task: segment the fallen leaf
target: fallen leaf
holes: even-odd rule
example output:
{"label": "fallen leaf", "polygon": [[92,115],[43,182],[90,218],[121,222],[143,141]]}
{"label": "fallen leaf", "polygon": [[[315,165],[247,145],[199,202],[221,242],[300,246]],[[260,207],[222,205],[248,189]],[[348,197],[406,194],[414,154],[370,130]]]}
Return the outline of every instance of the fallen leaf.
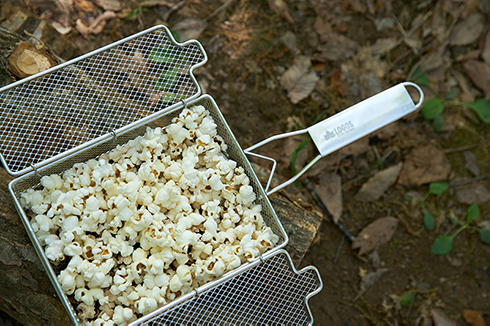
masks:
{"label": "fallen leaf", "polygon": [[147,1],[140,2],[139,5],[141,7],[148,6],[146,7],[159,6],[172,7],[177,4],[173,2],[165,0],[145,0]]}
{"label": "fallen leaf", "polygon": [[323,175],[320,179],[320,184],[315,184],[314,189],[329,212],[332,216],[334,223],[337,223],[341,217],[343,205],[342,204],[342,184],[341,177],[338,173],[328,172]]}
{"label": "fallen leaf", "polygon": [[427,145],[425,146],[417,147],[412,150],[404,162],[403,167],[398,179],[398,183],[404,185],[411,185],[418,186],[435,181],[447,179],[451,168],[444,151],[432,145]]}
{"label": "fallen leaf", "polygon": [[352,98],[353,101],[357,102],[380,92],[385,88],[386,76],[390,68],[385,60],[380,60],[379,55],[374,55],[369,47],[363,47],[358,52],[351,60],[346,61],[341,64],[342,84],[345,89],[348,96]]}
{"label": "fallen leaf", "polygon": [[290,24],[294,24],[295,22],[290,13],[287,3],[282,0],[268,0],[269,4],[269,8],[274,12],[278,14],[281,17],[287,20]]}
{"label": "fallen leaf", "polygon": [[360,0],[350,0],[348,1],[353,11],[357,13],[362,13],[362,14],[366,13],[367,9],[366,5]]}
{"label": "fallen leaf", "polygon": [[485,323],[482,316],[480,312],[474,310],[468,309],[464,309],[462,312],[462,316],[466,322],[473,326],[485,326]]}
{"label": "fallen leaf", "polygon": [[286,71],[281,78],[280,82],[282,87],[288,91],[288,96],[293,104],[296,104],[305,98],[309,96],[314,89],[319,78],[315,72],[311,68],[311,62],[309,58],[302,56],[300,56],[293,66]]}
{"label": "fallen leaf", "polygon": [[465,159],[465,167],[475,176],[479,176],[480,174],[480,170],[477,164],[477,162],[476,155],[473,153],[468,151],[464,151],[463,154],[463,155]]}
{"label": "fallen leaf", "polygon": [[72,31],[72,27],[70,26],[66,27],[61,24],[58,22],[52,22],[51,24],[60,34],[65,35]]}
{"label": "fallen leaf", "polygon": [[485,20],[483,16],[479,13],[474,13],[461,22],[460,22],[454,27],[452,35],[451,35],[449,44],[458,46],[471,44],[477,40],[480,36],[484,29],[485,23],[484,25]]}
{"label": "fallen leaf", "polygon": [[377,247],[386,243],[392,238],[396,230],[397,225],[399,220],[393,217],[383,217],[385,218],[380,218],[370,224],[363,229],[361,231],[354,240],[352,245],[352,249],[360,248],[359,255],[362,255],[372,250]]}
{"label": "fallen leaf", "polygon": [[361,279],[360,290],[358,294],[353,300],[354,302],[358,300],[366,291],[369,288],[373,285],[380,279],[382,275],[389,271],[388,270],[387,268],[383,268],[375,271],[370,272],[363,275]]}
{"label": "fallen leaf", "polygon": [[394,122],[396,123],[392,123],[387,126],[382,128],[373,134],[373,136],[374,136],[381,140],[388,140],[392,138],[396,133],[398,130],[399,132],[399,127],[398,123]]}
{"label": "fallen leaf", "polygon": [[462,188],[456,190],[456,197],[458,202],[471,205],[472,204],[481,204],[487,202],[490,198],[489,192],[485,186],[479,184],[468,187]]}
{"label": "fallen leaf", "polygon": [[122,7],[121,3],[117,0],[94,0],[95,4],[104,9],[104,10],[117,11],[121,10],[123,8]]}
{"label": "fallen leaf", "polygon": [[87,26],[80,20],[82,19],[77,19],[76,23],[76,27],[79,32],[84,36],[86,37],[90,34],[97,34],[101,33],[106,24],[106,20],[108,20],[116,17],[116,14],[112,11],[106,11],[101,15],[96,18],[90,25],[91,26]]}
{"label": "fallen leaf", "polygon": [[490,32],[488,32],[485,39],[484,46],[483,50],[481,54],[481,57],[486,63],[490,65]]}
{"label": "fallen leaf", "polygon": [[359,201],[371,201],[378,200],[386,191],[390,187],[395,184],[401,171],[403,165],[401,162],[393,166],[388,168],[381,171],[377,173],[366,182],[362,186],[358,193],[356,194],[355,199]]}
{"label": "fallen leaf", "polygon": [[432,308],[431,310],[432,314],[432,318],[435,326],[455,326],[457,325],[455,321],[448,316],[442,309],[438,308]]}
{"label": "fallen leaf", "polygon": [[324,40],[325,44],[320,45],[318,49],[321,53],[317,55],[319,58],[333,61],[340,60],[345,60],[353,57],[359,47],[358,43],[343,35],[332,32],[324,35],[322,39]]}
{"label": "fallen leaf", "polygon": [[389,52],[397,45],[397,43],[396,39],[392,38],[380,38],[379,40],[378,38],[374,44],[370,46],[370,48],[373,54],[381,54]]}
{"label": "fallen leaf", "polygon": [[178,33],[180,37],[180,42],[184,42],[191,39],[197,39],[207,27],[207,23],[206,21],[193,18],[187,18],[180,21],[174,25],[173,24],[172,30]]}
{"label": "fallen leaf", "polygon": [[487,99],[490,98],[490,88],[489,90],[490,82],[490,66],[489,66],[483,62],[474,60],[470,60],[463,63],[463,67],[466,73],[475,86],[484,92]]}
{"label": "fallen leaf", "polygon": [[458,71],[453,70],[452,73],[454,77],[457,81],[462,91],[461,95],[460,96],[461,101],[463,101],[467,103],[473,102],[475,101],[475,97],[471,90],[468,80],[465,78],[464,74]]}
{"label": "fallen leaf", "polygon": [[84,0],[76,0],[75,3],[75,7],[78,11],[82,11],[86,13],[90,13],[94,11],[95,7],[94,6],[91,2]]}
{"label": "fallen leaf", "polygon": [[370,149],[369,143],[369,139],[368,137],[364,137],[346,146],[340,150],[340,151],[342,158],[352,155],[353,156],[357,156],[362,154],[366,152]]}

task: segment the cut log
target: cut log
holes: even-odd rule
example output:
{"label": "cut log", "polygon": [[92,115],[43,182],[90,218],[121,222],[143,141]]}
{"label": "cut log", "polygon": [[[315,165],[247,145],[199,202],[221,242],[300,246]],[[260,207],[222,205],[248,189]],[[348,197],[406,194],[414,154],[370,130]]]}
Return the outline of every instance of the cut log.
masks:
{"label": "cut log", "polygon": [[46,22],[23,10],[10,4],[1,5],[0,21],[0,87],[4,86],[12,82],[32,75],[47,69],[56,65],[62,61],[70,59],[79,54],[75,47],[67,38],[60,34]]}

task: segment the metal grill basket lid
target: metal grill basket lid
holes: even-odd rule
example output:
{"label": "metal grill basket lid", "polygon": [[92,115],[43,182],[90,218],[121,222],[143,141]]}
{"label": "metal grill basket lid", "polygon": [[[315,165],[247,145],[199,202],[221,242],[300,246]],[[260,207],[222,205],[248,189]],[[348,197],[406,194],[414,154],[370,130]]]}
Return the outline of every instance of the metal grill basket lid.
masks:
{"label": "metal grill basket lid", "polygon": [[194,40],[178,44],[164,25],[156,27],[134,35],[25,79],[0,88],[0,113],[2,117],[0,124],[0,160],[10,175],[20,175],[38,167],[57,160],[91,144],[109,138],[122,131],[129,129],[136,122],[149,117],[162,110],[171,110],[182,102],[196,98],[201,94],[201,90],[193,74],[193,69],[204,64],[208,59],[201,44]]}

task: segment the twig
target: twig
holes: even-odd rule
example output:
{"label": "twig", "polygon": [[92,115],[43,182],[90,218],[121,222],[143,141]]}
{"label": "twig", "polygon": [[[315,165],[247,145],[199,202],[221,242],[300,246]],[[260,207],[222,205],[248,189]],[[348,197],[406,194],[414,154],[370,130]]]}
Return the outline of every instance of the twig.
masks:
{"label": "twig", "polygon": [[404,226],[408,233],[414,236],[421,237],[421,234],[418,233],[413,230],[408,222],[400,215],[397,216],[397,217]]}
{"label": "twig", "polygon": [[208,20],[214,17],[229,6],[235,0],[227,0],[225,3],[218,8],[212,13],[203,20]]}
{"label": "twig", "polygon": [[337,261],[339,257],[341,249],[342,248],[345,241],[345,236],[346,235],[342,236],[341,242],[337,250],[336,255],[333,262],[336,263],[337,263]]}
{"label": "twig", "polygon": [[414,292],[414,296],[413,294],[409,309],[406,320],[407,320],[407,322],[409,321],[411,312],[415,299],[417,292]]}
{"label": "twig", "polygon": [[475,148],[480,146],[480,144],[471,144],[473,145],[468,145],[459,147],[444,149],[444,151],[447,155],[447,153],[451,153],[455,152],[464,151]]}
{"label": "twig", "polygon": [[489,174],[485,174],[470,179],[458,182],[453,182],[449,184],[449,187],[453,187],[454,188],[466,185],[475,183],[478,181],[486,178],[489,177]]}
{"label": "twig", "polygon": [[189,1],[187,0],[183,0],[178,3],[174,5],[165,13],[161,17],[164,22],[168,22],[168,20],[171,14],[175,12],[175,11],[179,9]]}
{"label": "twig", "polygon": [[[323,210],[325,215],[329,217],[332,221],[334,221],[332,216],[328,210],[324,205],[321,200],[313,189],[309,180],[306,176],[303,180],[303,181],[306,187],[319,207]],[[351,242],[354,241],[355,237],[347,230],[346,231],[345,227],[339,222],[334,223],[339,229]]]}

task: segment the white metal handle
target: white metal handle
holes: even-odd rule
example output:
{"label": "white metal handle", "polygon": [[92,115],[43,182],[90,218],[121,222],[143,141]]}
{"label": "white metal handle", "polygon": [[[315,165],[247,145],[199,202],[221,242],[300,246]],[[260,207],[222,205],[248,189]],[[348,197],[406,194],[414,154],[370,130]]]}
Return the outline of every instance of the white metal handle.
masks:
{"label": "white metal handle", "polygon": [[[415,111],[422,105],[424,98],[424,94],[419,86],[411,82],[405,82],[394,86],[363,101],[347,109],[306,129],[277,135],[268,138],[244,150],[246,154],[270,160],[274,163],[265,191],[269,195],[285,187],[294,182],[319,160],[323,157],[381,128]],[[274,159],[250,152],[253,150],[275,140],[301,134],[308,132],[320,153],[321,154],[316,157],[292,178],[269,191],[268,191],[277,163]],[[407,86],[411,86],[417,89],[419,93],[419,99],[416,105],[406,89]]]}

